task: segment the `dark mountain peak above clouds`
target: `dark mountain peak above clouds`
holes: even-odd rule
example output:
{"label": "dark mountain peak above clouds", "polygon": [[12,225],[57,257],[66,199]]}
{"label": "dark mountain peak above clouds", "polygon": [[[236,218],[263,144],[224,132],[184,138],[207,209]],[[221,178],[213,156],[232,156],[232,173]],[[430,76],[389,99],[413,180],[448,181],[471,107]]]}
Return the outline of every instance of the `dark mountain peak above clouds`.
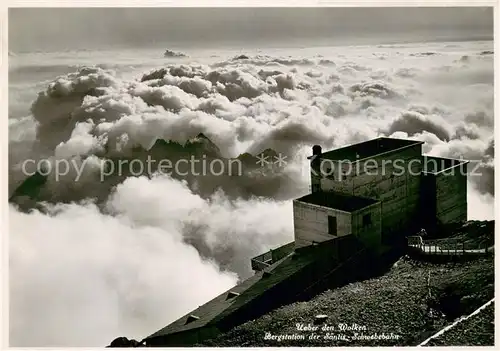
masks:
{"label": "dark mountain peak above clouds", "polygon": [[[146,151],[150,154],[164,153],[165,155],[176,154],[180,155],[185,154],[205,155],[209,157],[221,157],[221,152],[218,146],[202,133],[199,133],[197,136],[189,139],[183,144],[179,142],[170,140],[160,139],[162,138],[157,139],[151,148]],[[142,150],[143,153],[146,150]]]}
{"label": "dark mountain peak above clouds", "polygon": [[245,163],[247,162],[251,162],[255,160],[255,156],[247,152],[241,154],[236,158],[238,159]]}
{"label": "dark mountain peak above clouds", "polygon": [[488,142],[488,146],[486,150],[485,151],[485,156],[490,156],[492,159],[494,156],[494,140],[493,138]]}
{"label": "dark mountain peak above clouds", "polygon": [[247,152],[239,155],[237,159],[241,161],[245,168],[246,169],[250,170],[264,167],[264,166],[273,164],[278,156],[278,154],[274,149],[269,148],[259,152],[255,153],[255,155],[251,153]]}
{"label": "dark mountain peak above clouds", "polygon": [[249,56],[242,54],[243,55],[239,55],[233,58],[233,60],[244,60],[249,59]]}
{"label": "dark mountain peak above clouds", "polygon": [[14,192],[9,198],[9,202],[13,201],[19,197],[26,196],[30,198],[35,198],[42,186],[46,183],[47,179],[47,175],[43,175],[38,171],[32,175],[27,178],[16,188]]}
{"label": "dark mountain peak above clouds", "polygon": [[259,152],[254,153],[246,152],[241,154],[236,158],[240,159],[244,159],[255,158],[259,156],[267,156],[271,157],[278,156],[278,153],[274,150],[272,148],[268,148]]}
{"label": "dark mountain peak above clouds", "polygon": [[435,52],[419,52],[417,53],[413,53],[408,56],[424,57],[427,56],[433,56],[438,54]]}
{"label": "dark mountain peak above clouds", "polygon": [[168,73],[168,70],[165,68],[159,68],[161,69],[156,69],[149,72],[143,75],[140,81],[143,82],[150,80],[161,79]]}
{"label": "dark mountain peak above clouds", "polygon": [[209,153],[215,156],[215,155],[220,156],[221,152],[218,146],[210,139],[202,133],[200,133],[195,137],[190,139],[186,142],[185,147],[194,147],[203,149],[204,151],[205,152]]}
{"label": "dark mountain peak above clouds", "polygon": [[276,156],[277,158],[278,154],[274,149],[268,148],[257,154],[257,156],[261,155],[265,157],[269,157],[271,158]]}
{"label": "dark mountain peak above clouds", "polygon": [[164,55],[163,56],[167,58],[173,58],[177,57],[180,58],[184,58],[188,57],[188,56],[181,52],[177,52],[167,49],[164,53]]}
{"label": "dark mountain peak above clouds", "polygon": [[201,132],[192,140],[203,139],[201,140],[206,140],[210,141],[210,139],[202,133]]}

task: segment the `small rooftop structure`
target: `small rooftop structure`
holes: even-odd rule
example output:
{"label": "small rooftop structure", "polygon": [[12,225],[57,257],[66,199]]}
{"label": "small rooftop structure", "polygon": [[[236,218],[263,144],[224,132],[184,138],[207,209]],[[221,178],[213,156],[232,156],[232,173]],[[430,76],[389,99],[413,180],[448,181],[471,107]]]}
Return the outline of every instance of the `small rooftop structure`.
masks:
{"label": "small rooftop structure", "polygon": [[341,161],[345,160],[354,162],[371,157],[380,155],[416,145],[425,143],[420,141],[382,137],[375,139],[369,140],[361,143],[355,144],[329,151],[321,154],[322,158]]}
{"label": "small rooftop structure", "polygon": [[378,202],[379,200],[362,197],[344,194],[336,192],[314,192],[297,199],[295,200],[297,201],[315,205],[338,209],[339,210],[347,212],[353,212],[360,209],[367,207]]}
{"label": "small rooftop structure", "polygon": [[229,291],[231,292],[228,292],[226,300],[227,299],[231,299],[236,297],[240,295],[239,293],[233,291]]}
{"label": "small rooftop structure", "polygon": [[185,325],[186,324],[188,324],[199,319],[199,317],[195,315],[191,315],[193,314],[189,315],[186,319]]}

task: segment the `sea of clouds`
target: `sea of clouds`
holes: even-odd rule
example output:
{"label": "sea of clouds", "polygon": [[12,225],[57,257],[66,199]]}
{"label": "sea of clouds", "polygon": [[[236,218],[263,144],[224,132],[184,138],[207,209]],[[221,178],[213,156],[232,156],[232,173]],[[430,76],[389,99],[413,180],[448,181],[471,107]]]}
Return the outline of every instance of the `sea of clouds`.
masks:
{"label": "sea of clouds", "polygon": [[[309,192],[309,178],[306,158],[313,144],[321,144],[324,150],[381,136],[425,140],[424,152],[431,155],[469,159],[479,163],[480,176],[469,177],[469,219],[493,219],[493,120],[493,42],[476,42],[252,51],[238,57],[236,52],[189,53],[183,58],[142,58],[139,53],[122,56],[107,53],[13,55],[9,64],[9,189],[11,193],[25,177],[20,166],[26,158],[86,162],[82,178],[76,183],[72,173],[58,180],[51,174],[40,195],[46,203],[42,209],[26,213],[12,204],[9,209],[10,237],[10,344],[14,346],[103,346],[119,335],[142,339],[250,275],[250,257],[293,240],[292,199]],[[200,176],[182,179],[166,175],[116,176],[99,183],[100,159],[144,158],[150,154],[174,159],[180,157],[176,148],[158,146],[158,139],[184,144],[202,133],[207,138],[195,151],[211,153],[213,157],[237,157],[244,153],[256,154],[269,149],[287,156],[288,166],[276,173],[246,173],[238,177]]]}

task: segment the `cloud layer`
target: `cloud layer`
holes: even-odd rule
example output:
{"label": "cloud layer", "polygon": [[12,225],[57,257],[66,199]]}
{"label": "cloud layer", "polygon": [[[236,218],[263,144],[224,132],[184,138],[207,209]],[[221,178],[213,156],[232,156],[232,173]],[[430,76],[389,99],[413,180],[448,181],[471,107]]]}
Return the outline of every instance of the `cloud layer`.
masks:
{"label": "cloud layer", "polygon": [[[306,158],[312,144],[321,144],[325,150],[383,135],[424,140],[424,153],[475,160],[482,175],[469,177],[469,217],[482,219],[493,217],[493,56],[480,53],[491,48],[491,43],[463,43],[450,47],[442,45],[300,50],[288,53],[281,52],[234,54],[213,58],[189,53],[189,58],[130,75],[126,64],[106,64],[84,67],[49,82],[31,104],[31,116],[10,121],[10,188],[23,178],[20,165],[25,158],[75,161],[86,166],[79,182],[74,182],[74,172],[56,180],[52,174],[39,196],[50,203],[42,212],[22,213],[11,207],[11,344],[18,346],[102,346],[120,334],[141,339],[250,274],[249,258],[293,239],[291,199],[306,193],[310,184]],[[98,176],[102,159],[176,159],[193,155],[219,159],[263,152],[287,155],[287,167],[279,170],[259,170],[246,155],[239,156],[249,166],[241,176],[192,176],[185,178],[146,174],[140,177],[114,174],[101,183]],[[13,90],[26,83],[30,71],[24,67],[22,80],[12,83]],[[27,339],[25,329],[37,330]]]}

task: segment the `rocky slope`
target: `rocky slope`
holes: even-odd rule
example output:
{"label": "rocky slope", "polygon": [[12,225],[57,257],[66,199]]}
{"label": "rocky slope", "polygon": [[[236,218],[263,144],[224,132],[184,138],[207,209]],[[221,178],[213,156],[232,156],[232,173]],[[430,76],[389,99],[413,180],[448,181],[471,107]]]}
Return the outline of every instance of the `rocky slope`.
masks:
{"label": "rocky slope", "polygon": [[[307,302],[300,302],[281,308],[255,320],[242,325],[212,340],[206,342],[204,346],[232,346],[236,345],[256,347],[271,346],[406,346],[417,345],[461,316],[469,314],[494,296],[494,261],[492,256],[468,262],[439,264],[419,262],[405,256],[395,263],[388,273],[380,277],[348,285],[322,294]],[[443,337],[438,343],[442,345],[491,345],[492,336],[463,337],[460,342],[451,336]],[[486,226],[491,228],[494,222],[469,221],[462,227],[462,235],[465,231],[474,232]],[[491,329],[492,313],[485,311],[478,322]],[[325,322],[312,331],[308,327],[314,328],[315,318],[319,315],[327,315]]]}

